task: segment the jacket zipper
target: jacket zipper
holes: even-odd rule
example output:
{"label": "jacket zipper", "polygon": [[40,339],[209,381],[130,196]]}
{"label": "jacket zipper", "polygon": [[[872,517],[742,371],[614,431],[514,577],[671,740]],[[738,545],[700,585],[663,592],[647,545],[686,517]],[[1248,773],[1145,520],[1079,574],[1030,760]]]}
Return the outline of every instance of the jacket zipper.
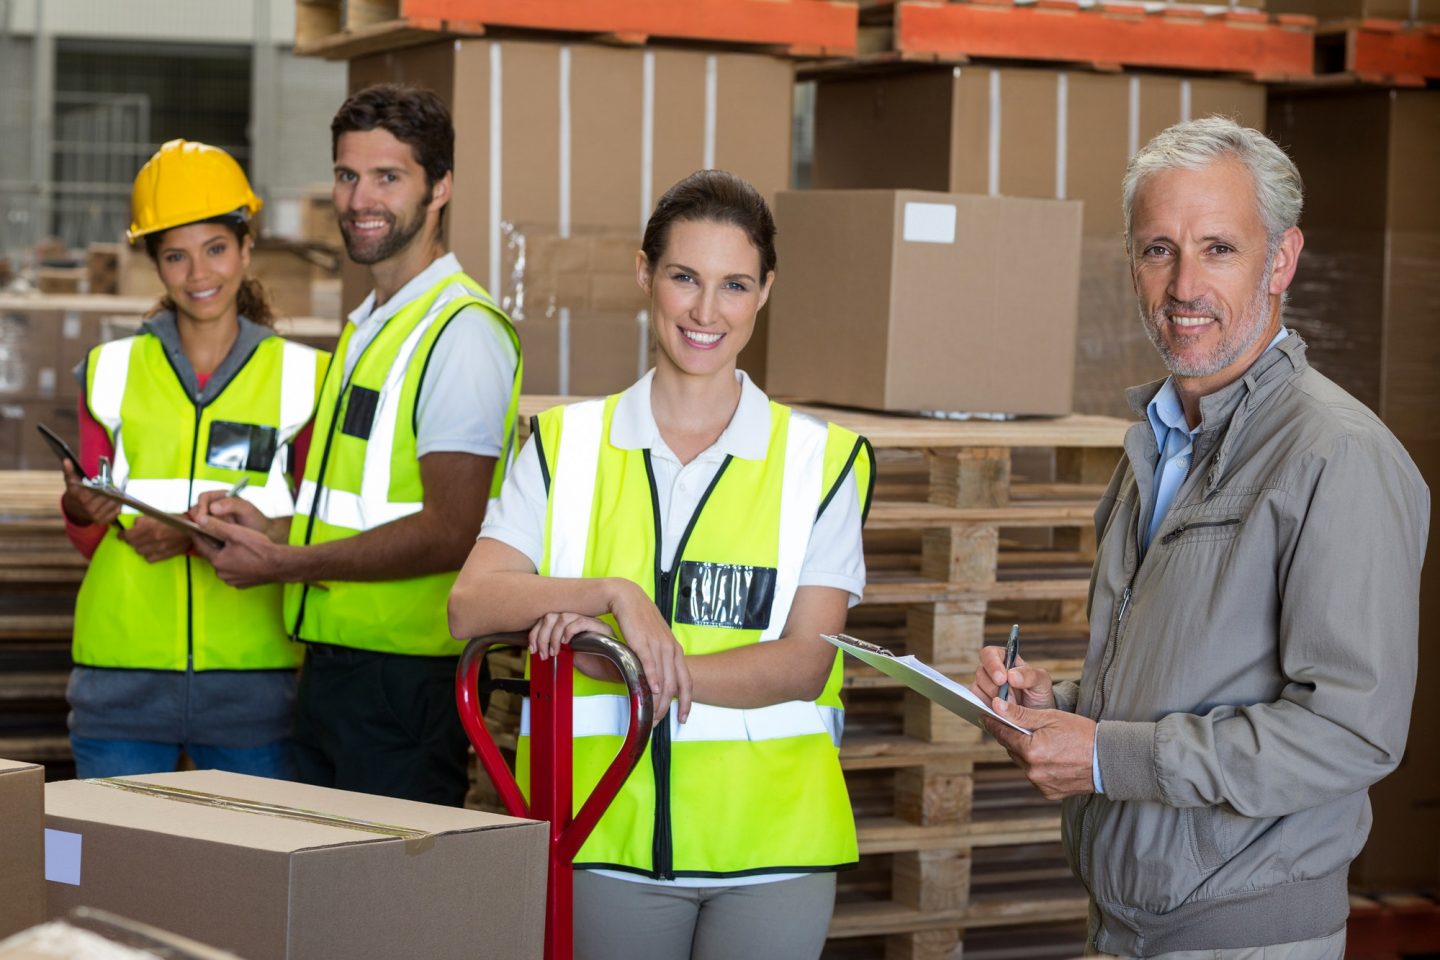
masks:
{"label": "jacket zipper", "polygon": [[1242,522],[1240,518],[1228,518],[1223,520],[1211,521],[1198,521],[1185,524],[1172,530],[1164,535],[1160,541],[1161,545],[1169,545],[1180,539],[1185,533],[1195,529],[1224,527],[1238,525]]}
{"label": "jacket zipper", "polygon": [[[1111,629],[1110,641],[1102,661],[1101,676],[1097,695],[1098,703],[1094,714],[1096,721],[1102,716],[1107,701],[1110,672],[1118,646],[1123,622],[1133,597],[1133,587],[1138,568],[1122,592],[1120,604]],[[1093,835],[1091,830],[1094,794],[1084,797],[1080,814],[1080,828],[1081,840],[1079,844],[1082,876],[1088,888],[1089,882]]]}

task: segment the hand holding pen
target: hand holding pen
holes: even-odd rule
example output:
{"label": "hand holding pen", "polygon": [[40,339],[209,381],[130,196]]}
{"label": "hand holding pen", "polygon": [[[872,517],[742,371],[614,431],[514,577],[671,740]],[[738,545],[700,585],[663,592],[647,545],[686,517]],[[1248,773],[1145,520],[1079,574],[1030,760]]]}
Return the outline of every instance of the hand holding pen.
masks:
{"label": "hand holding pen", "polygon": [[997,698],[1010,702],[1019,702],[1023,707],[1049,709],[1055,706],[1052,688],[1052,678],[1046,670],[1028,665],[1019,651],[1018,625],[1012,628],[1009,642],[1003,647],[994,645],[982,647],[972,691],[989,703]]}
{"label": "hand holding pen", "polygon": [[1000,699],[1010,701],[1010,684],[1008,678],[1015,665],[1019,651],[1019,624],[1013,624],[1005,648],[1004,662],[1006,679],[999,688],[998,695]]}

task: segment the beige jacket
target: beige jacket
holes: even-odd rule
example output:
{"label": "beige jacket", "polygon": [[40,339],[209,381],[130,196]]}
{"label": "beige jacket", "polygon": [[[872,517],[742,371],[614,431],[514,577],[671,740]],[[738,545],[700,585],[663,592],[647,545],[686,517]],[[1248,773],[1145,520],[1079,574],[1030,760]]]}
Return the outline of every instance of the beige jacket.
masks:
{"label": "beige jacket", "polygon": [[[1071,866],[1090,890],[1100,923],[1096,945],[1103,952],[1144,957],[1169,951],[1247,947],[1317,938],[1341,929],[1348,914],[1346,868],[1363,846],[1372,819],[1366,789],[1398,765],[1404,749],[1416,671],[1419,580],[1428,527],[1429,493],[1410,457],[1377,417],[1306,363],[1304,342],[1293,333],[1263,355],[1239,381],[1201,401],[1202,423],[1189,473],[1143,559],[1138,532],[1146,527],[1158,453],[1150,425],[1137,423],[1126,436],[1126,454],[1095,514],[1099,547],[1090,593],[1091,638],[1081,682],[1056,686],[1060,706],[1100,720],[1096,738],[1104,795],[1072,798],[1064,806],[1064,839]],[[1130,391],[1139,411],[1158,389],[1159,382]]]}

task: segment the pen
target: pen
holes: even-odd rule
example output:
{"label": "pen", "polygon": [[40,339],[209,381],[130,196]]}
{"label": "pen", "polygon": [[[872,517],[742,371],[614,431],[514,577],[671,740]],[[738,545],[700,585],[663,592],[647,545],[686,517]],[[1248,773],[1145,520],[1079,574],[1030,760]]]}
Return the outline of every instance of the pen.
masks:
{"label": "pen", "polygon": [[1013,624],[1007,641],[1005,656],[1006,682],[1001,685],[998,692],[999,698],[1008,702],[1010,690],[1008,679],[1009,672],[1013,668],[1019,653],[1019,624]]}
{"label": "pen", "polygon": [[232,486],[227,494],[227,496],[232,498],[238,496],[240,492],[246,488],[249,482],[249,476],[243,476]]}

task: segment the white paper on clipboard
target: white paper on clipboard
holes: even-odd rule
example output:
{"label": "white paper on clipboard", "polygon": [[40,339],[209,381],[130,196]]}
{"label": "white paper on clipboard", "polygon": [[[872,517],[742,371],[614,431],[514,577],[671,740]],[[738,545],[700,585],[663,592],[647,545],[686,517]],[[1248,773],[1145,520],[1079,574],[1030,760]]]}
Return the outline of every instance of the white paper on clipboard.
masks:
{"label": "white paper on clipboard", "polygon": [[225,546],[225,541],[206,530],[187,517],[174,515],[169,513],[127,494],[122,490],[98,479],[88,479],[81,482],[83,486],[109,499],[131,508],[142,514],[174,528],[199,537],[214,547],[219,548]]}
{"label": "white paper on clipboard", "polygon": [[843,635],[821,635],[831,644],[900,682],[983,730],[983,718],[989,716],[1027,735],[1032,732],[996,712],[986,704],[965,685],[951,679],[913,656],[895,657],[883,648]]}

